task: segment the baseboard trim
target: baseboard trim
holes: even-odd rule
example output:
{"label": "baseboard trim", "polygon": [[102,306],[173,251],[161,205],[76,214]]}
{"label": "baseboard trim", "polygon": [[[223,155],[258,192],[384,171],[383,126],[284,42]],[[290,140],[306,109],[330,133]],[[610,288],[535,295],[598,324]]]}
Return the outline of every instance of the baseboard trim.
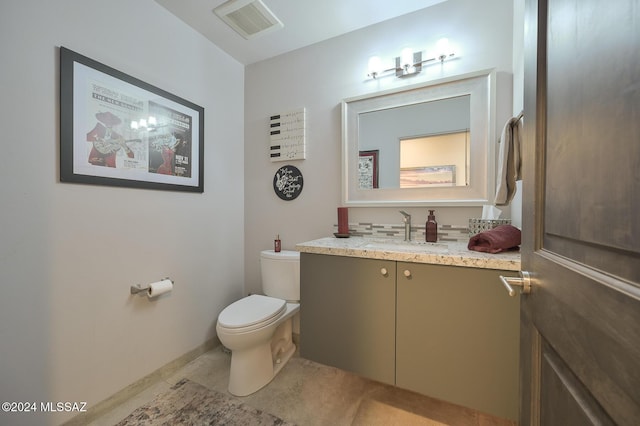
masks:
{"label": "baseboard trim", "polygon": [[199,356],[213,349],[221,344],[218,338],[214,337],[192,350],[177,358],[137,381],[127,386],[106,399],[94,405],[85,412],[73,418],[62,424],[66,426],[82,426],[94,420],[151,386],[169,377],[181,368]]}

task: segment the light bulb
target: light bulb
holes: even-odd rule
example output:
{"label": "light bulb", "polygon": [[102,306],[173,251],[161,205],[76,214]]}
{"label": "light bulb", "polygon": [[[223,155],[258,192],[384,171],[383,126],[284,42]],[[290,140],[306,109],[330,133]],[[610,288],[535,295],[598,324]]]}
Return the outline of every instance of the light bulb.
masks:
{"label": "light bulb", "polygon": [[448,51],[450,50],[449,41],[447,38],[442,38],[437,41],[436,46],[436,52],[438,56],[438,58],[442,61],[448,57],[450,52]]}
{"label": "light bulb", "polygon": [[401,66],[407,69],[411,67],[413,67],[413,50],[410,48],[406,48],[402,50],[401,55]]}
{"label": "light bulb", "polygon": [[369,76],[376,78],[379,74],[382,68],[381,65],[381,58],[378,56],[373,56],[369,59],[368,68]]}

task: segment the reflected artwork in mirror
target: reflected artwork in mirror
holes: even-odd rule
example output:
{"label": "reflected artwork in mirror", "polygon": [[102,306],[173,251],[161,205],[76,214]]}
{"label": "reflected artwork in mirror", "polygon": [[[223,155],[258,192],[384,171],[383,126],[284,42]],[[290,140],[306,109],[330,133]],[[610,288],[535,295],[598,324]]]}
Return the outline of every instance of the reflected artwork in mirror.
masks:
{"label": "reflected artwork in mirror", "polygon": [[[495,114],[495,74],[492,70],[475,73],[344,100],[342,104],[343,132],[343,201],[346,205],[359,206],[439,205],[482,205],[492,200],[493,184],[494,147],[488,142],[494,139],[494,128],[492,118]],[[375,164],[376,185],[372,184]],[[370,155],[375,151],[375,162]]]}
{"label": "reflected artwork in mirror", "polygon": [[464,186],[468,184],[469,149],[470,133],[467,129],[460,131],[455,131],[448,133],[401,139],[399,143],[400,154],[399,183],[400,188],[430,187],[441,186]]}
{"label": "reflected artwork in mirror", "polygon": [[368,151],[359,151],[358,174],[358,187],[361,189],[372,189],[380,187],[379,186],[378,159],[379,151],[377,150],[372,150]]}

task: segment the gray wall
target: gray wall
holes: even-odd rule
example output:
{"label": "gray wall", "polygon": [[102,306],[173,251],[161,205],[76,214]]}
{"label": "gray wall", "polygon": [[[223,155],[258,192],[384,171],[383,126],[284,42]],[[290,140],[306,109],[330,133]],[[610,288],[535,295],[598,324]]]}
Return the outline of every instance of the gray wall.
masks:
{"label": "gray wall", "polygon": [[[243,145],[244,67],[151,0],[112,0],[108,2],[92,0],[21,0],[0,3],[0,81],[2,85],[0,121],[3,132],[0,183],[0,401],[88,401],[89,407],[214,337],[217,314],[228,304],[242,295],[243,273],[244,150]],[[62,45],[204,107],[205,111],[205,194],[196,194],[59,183],[58,174],[59,140],[58,47]],[[172,295],[152,302],[129,294],[130,285],[155,281],[169,275],[176,282]],[[0,424],[57,424],[69,415],[0,415]]]}
{"label": "gray wall", "polygon": [[[246,292],[254,292],[260,289],[258,254],[260,250],[272,247],[274,236],[280,234],[284,249],[293,249],[296,243],[331,235],[337,222],[336,207],[341,206],[341,127],[340,104],[342,99],[494,67],[500,76],[511,82],[513,67],[512,57],[514,22],[514,0],[450,0],[443,3],[283,55],[248,66],[245,71],[245,208],[245,256]],[[294,110],[305,106],[307,117],[307,159],[289,162],[302,170],[305,188],[295,201],[282,201],[272,191],[272,179],[277,169],[286,163],[271,163],[268,156],[268,118],[274,112]],[[457,47],[458,60],[427,66],[421,74],[411,78],[399,79],[392,76],[369,81],[366,76],[369,57],[375,55],[385,58],[394,58],[405,47],[428,50],[442,37],[448,37],[452,45]],[[351,222],[402,223],[398,208],[349,208]],[[465,225],[470,217],[480,217],[481,208],[450,208],[436,208],[439,223]],[[498,133],[511,113],[512,94],[499,93],[498,115],[495,125]],[[426,220],[426,209],[405,208],[414,218],[415,223]]]}
{"label": "gray wall", "polygon": [[[2,97],[0,115],[4,138],[0,174],[0,375],[0,401],[88,401],[91,406],[215,336],[215,319],[222,308],[248,291],[260,291],[258,252],[271,246],[278,232],[286,249],[292,249],[296,243],[332,234],[340,201],[340,103],[341,99],[457,74],[495,67],[501,73],[515,76],[514,112],[520,111],[522,20],[512,19],[513,7],[521,15],[523,0],[451,0],[433,7],[244,68],[151,0],[101,2],[94,0],[24,0],[0,3],[0,40]],[[58,49],[62,45],[205,107],[205,194],[193,194],[65,184],[58,182]],[[291,162],[302,170],[306,183],[299,199],[287,203],[274,196],[271,178],[281,164],[268,161],[268,118],[271,113],[300,108],[307,107],[307,160]],[[459,60],[426,69],[419,77],[402,80],[392,77],[373,81],[365,79],[369,56],[393,57],[404,47],[427,48],[444,35],[459,47]],[[154,302],[129,295],[129,285],[153,281],[165,276],[173,277],[177,286],[170,296]],[[351,221],[400,222],[396,208],[350,208]],[[478,208],[441,208],[437,212],[440,223],[460,224],[480,213]],[[0,424],[58,424],[68,415],[6,417],[0,412]],[[408,209],[417,219],[427,214],[421,209]],[[513,111],[504,107],[500,116],[508,117]],[[503,104],[510,104],[511,93],[503,95]]]}

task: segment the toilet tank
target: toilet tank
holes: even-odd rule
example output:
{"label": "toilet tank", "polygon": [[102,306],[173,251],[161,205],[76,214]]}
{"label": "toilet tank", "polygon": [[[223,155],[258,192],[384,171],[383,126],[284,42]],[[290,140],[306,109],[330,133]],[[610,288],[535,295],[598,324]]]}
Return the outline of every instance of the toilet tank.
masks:
{"label": "toilet tank", "polygon": [[265,295],[282,299],[289,301],[299,301],[300,297],[300,252],[284,250],[277,252],[270,250],[263,250],[260,255],[261,272],[262,282],[262,288]]}

